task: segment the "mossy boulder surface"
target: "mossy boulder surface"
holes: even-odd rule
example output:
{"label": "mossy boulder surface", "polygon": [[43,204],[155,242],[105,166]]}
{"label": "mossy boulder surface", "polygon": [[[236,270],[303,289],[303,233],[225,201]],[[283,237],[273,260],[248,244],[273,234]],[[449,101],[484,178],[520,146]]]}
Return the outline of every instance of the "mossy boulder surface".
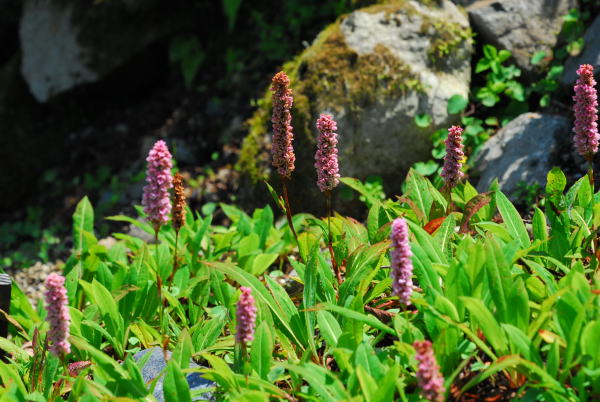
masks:
{"label": "mossy boulder surface", "polygon": [[[467,17],[450,1],[396,1],[363,8],[341,18],[321,32],[312,45],[294,60],[284,65],[283,69],[291,78],[294,95],[293,121],[297,159],[297,171],[293,180],[312,180],[315,174],[313,169],[316,131],[314,124],[320,112],[332,113],[338,124],[341,175],[362,178],[372,175],[382,176],[387,183],[395,186],[414,162],[429,158],[430,136],[435,130],[451,125],[456,117],[447,114],[447,100],[454,95],[468,96],[470,77],[470,61],[472,53],[471,33]],[[271,107],[269,91],[258,103],[258,109],[249,122],[250,130],[243,147],[239,167],[255,180],[267,178],[270,174],[269,155],[271,131],[270,121]],[[417,127],[414,116],[427,113],[432,119],[432,124],[426,128]],[[303,198],[307,198],[306,185],[298,185],[302,190]]]}

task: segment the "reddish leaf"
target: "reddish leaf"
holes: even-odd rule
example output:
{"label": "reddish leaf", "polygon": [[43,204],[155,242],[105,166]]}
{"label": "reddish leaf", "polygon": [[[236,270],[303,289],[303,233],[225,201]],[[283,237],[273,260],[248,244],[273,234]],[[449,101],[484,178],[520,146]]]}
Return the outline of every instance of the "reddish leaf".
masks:
{"label": "reddish leaf", "polygon": [[442,224],[446,218],[445,216],[431,220],[424,226],[424,230],[428,232],[430,235],[434,233]]}
{"label": "reddish leaf", "polygon": [[470,199],[465,206],[462,220],[460,226],[460,233],[464,233],[468,232],[469,227],[469,223],[472,217],[484,206],[491,202],[491,192],[487,192],[485,193],[479,194]]}

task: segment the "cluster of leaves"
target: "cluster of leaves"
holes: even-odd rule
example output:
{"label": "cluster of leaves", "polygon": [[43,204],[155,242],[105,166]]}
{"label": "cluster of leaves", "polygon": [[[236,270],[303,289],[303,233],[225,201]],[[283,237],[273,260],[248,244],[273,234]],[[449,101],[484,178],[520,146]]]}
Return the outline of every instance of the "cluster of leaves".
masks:
{"label": "cluster of leaves", "polygon": [[[521,76],[522,72],[516,65],[510,64],[511,52],[504,49],[500,50],[489,44],[483,44],[481,51],[482,55],[475,67],[475,79],[482,81],[483,85],[473,89],[470,99],[472,110],[467,111],[470,101],[458,94],[448,100],[447,110],[449,114],[460,114],[461,124],[465,129],[463,138],[468,155],[475,155],[480,148],[495,131],[520,114],[536,108],[536,103],[543,108],[549,106],[553,97],[560,87],[559,78],[562,74],[567,57],[579,55],[584,45],[583,34],[593,12],[599,5],[586,1],[583,5],[582,10],[572,9],[563,17],[563,24],[555,50],[547,52],[543,51],[536,52],[531,59],[531,64],[537,67],[535,73],[542,78],[530,84]],[[431,161],[416,163],[413,167],[421,174],[435,178],[434,174],[441,171],[441,160],[445,154],[445,140],[447,133],[444,128],[435,132],[432,136],[433,149]],[[415,117],[416,126],[427,127],[431,124],[431,117],[427,115],[419,115]]]}
{"label": "cluster of leaves", "polygon": [[[0,338],[0,347],[10,358],[0,364],[1,398],[42,401],[54,398],[87,401],[118,397],[150,400],[155,381],[145,385],[140,372],[147,359],[133,360],[134,353],[157,345],[173,352],[164,373],[164,396],[167,401],[189,401],[193,398],[184,376],[195,371],[218,384],[211,390],[224,400],[353,400],[382,401],[418,399],[413,341],[423,339],[432,340],[450,398],[475,392],[481,384],[505,384],[513,396],[549,401],[594,400],[600,396],[600,353],[596,336],[600,330],[597,244],[596,233],[600,223],[600,192],[595,194],[586,176],[566,191],[566,178],[558,168],[548,173],[545,212],[536,207],[532,222],[525,224],[510,201],[493,185],[487,193],[480,194],[467,182],[454,188],[449,198],[414,170],[407,175],[405,193],[396,200],[381,200],[354,179],[342,180],[360,192],[371,206],[365,224],[337,214],[330,222],[303,213],[292,217],[299,234],[297,244],[284,221],[276,222],[271,207],[257,209],[251,216],[228,204],[205,216],[188,210],[186,223],[177,239],[171,226],[162,227],[156,245],[126,234],[116,233],[117,243],[109,247],[99,244],[94,234],[94,212],[86,197],[79,203],[74,216],[74,250],[64,269],[72,322],[68,362],[87,362],[79,373],[72,372],[46,351],[44,340],[48,329],[42,304],[33,308],[15,286],[9,318],[11,339]],[[390,221],[401,215],[409,222],[416,287],[412,310],[399,309],[397,298],[392,296],[388,254]],[[258,309],[256,338],[249,345],[249,360],[242,359],[235,343],[235,308],[240,286],[251,287]],[[152,237],[154,230],[142,217],[114,216],[109,219],[131,223]],[[340,283],[333,274],[327,242],[331,236],[334,260],[344,275]],[[213,224],[213,214],[224,213],[226,225]],[[163,280],[172,274],[175,257],[178,267],[171,282]],[[189,368],[191,358],[206,368]]]}

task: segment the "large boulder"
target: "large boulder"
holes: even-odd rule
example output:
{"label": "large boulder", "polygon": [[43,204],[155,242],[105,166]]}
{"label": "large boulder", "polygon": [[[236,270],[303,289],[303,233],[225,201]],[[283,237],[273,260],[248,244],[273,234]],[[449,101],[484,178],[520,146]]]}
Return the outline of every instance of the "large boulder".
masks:
{"label": "large boulder", "polygon": [[22,54],[21,72],[33,96],[40,102],[45,102],[56,95],[80,85],[96,82],[137,55],[149,46],[187,23],[188,19],[182,11],[179,0],[163,6],[154,0],[138,1],[73,2],[60,0],[25,0],[19,29]]}
{"label": "large boulder", "polygon": [[577,7],[577,0],[479,0],[469,6],[467,10],[475,29],[484,41],[511,52],[517,65],[527,73],[531,73],[534,67],[531,63],[531,58],[533,54],[539,51],[551,52],[556,43],[563,22],[562,17],[572,8]]}
{"label": "large boulder", "polygon": [[480,177],[477,187],[480,192],[487,191],[494,179],[498,179],[501,190],[510,195],[516,191],[520,182],[530,185],[537,184],[545,186],[547,172],[552,168],[553,154],[557,148],[559,141],[559,137],[570,135],[571,123],[567,117],[535,113],[526,113],[519,116],[505,126],[485,144],[476,157],[474,170]]}
{"label": "large boulder", "polygon": [[587,29],[584,36],[584,47],[582,51],[579,55],[567,59],[563,73],[560,79],[561,83],[566,86],[570,86],[574,84],[577,78],[576,71],[581,64],[592,64],[595,68],[597,72],[600,67],[600,17],[599,15]]}
{"label": "large boulder", "polygon": [[[428,158],[431,147],[430,135],[437,129],[447,127],[457,119],[447,113],[447,102],[454,95],[468,97],[470,78],[470,65],[472,53],[471,33],[467,17],[452,3],[446,0],[438,2],[398,1],[392,4],[377,5],[358,10],[340,19],[320,33],[315,42],[293,61],[284,65],[283,69],[291,77],[294,94],[293,124],[294,128],[297,172],[293,176],[305,208],[311,201],[310,191],[318,192],[314,183],[315,122],[320,112],[332,113],[338,124],[339,148],[341,175],[362,178],[378,174],[395,192],[408,169],[413,163]],[[259,103],[259,108],[249,123],[250,131],[244,143],[239,166],[257,179],[268,177],[270,170],[269,160],[271,97],[269,92]],[[432,124],[425,128],[415,125],[416,115],[430,115]]]}

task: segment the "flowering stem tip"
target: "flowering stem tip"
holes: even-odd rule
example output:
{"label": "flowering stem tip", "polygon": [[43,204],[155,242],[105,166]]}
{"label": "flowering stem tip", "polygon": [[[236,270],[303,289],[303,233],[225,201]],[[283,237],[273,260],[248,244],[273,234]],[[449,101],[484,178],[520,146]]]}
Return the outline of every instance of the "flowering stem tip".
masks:
{"label": "flowering stem tip", "polygon": [[257,310],[251,289],[247,287],[240,287],[241,295],[237,305],[237,311],[236,315],[237,319],[237,324],[236,341],[244,346],[249,342],[253,340]]}
{"label": "flowering stem tip", "polygon": [[409,232],[406,220],[402,218],[397,218],[392,223],[391,235],[390,236],[392,245],[391,258],[391,274],[393,294],[399,297],[400,303],[406,306],[411,304],[410,298],[413,290],[413,284],[412,279],[413,267],[411,259],[412,255],[409,243]]}
{"label": "flowering stem tip", "polygon": [[443,402],[445,390],[444,383],[444,379],[440,372],[440,370],[433,352],[432,343],[426,340],[424,341],[416,341],[412,344],[416,351],[416,358],[419,363],[416,375],[423,395],[428,401]]}
{"label": "flowering stem tip", "polygon": [[450,189],[455,186],[462,179],[463,175],[461,171],[462,163],[464,156],[462,138],[463,129],[458,126],[453,126],[448,129],[448,136],[445,141],[446,147],[446,154],[444,158],[444,163],[441,175],[445,182],[446,189]]}
{"label": "flowering stem tip", "polygon": [[577,71],[579,77],[576,82],[574,89],[575,95],[573,96],[575,120],[574,129],[574,141],[577,152],[591,162],[592,156],[598,151],[599,139],[600,141],[597,125],[598,116],[597,111],[598,107],[597,94],[595,87],[596,83],[594,79],[593,66],[584,63]]}
{"label": "flowering stem tip", "polygon": [[64,286],[65,278],[55,273],[51,273],[47,278],[45,282],[46,291],[45,296],[47,315],[46,320],[49,324],[48,338],[51,343],[50,350],[54,355],[60,358],[70,353],[70,344],[68,340],[69,335],[70,317],[68,306],[67,290]]}
{"label": "flowering stem tip", "polygon": [[272,118],[273,135],[272,144],[272,149],[273,165],[281,176],[290,179],[292,173],[294,169],[295,157],[292,144],[293,140],[291,109],[293,102],[292,92],[289,87],[290,83],[289,77],[282,71],[273,76],[271,90],[273,91],[272,100],[273,107]]}
{"label": "flowering stem tip", "polygon": [[317,144],[317,151],[315,155],[315,166],[317,173],[317,185],[322,192],[330,191],[338,185],[340,176],[339,172],[337,143],[338,143],[336,131],[337,127],[336,123],[330,115],[325,114],[321,114],[316,124],[319,134]]}
{"label": "flowering stem tip", "polygon": [[158,140],[150,151],[147,158],[147,173],[146,180],[147,184],[144,188],[142,204],[150,222],[152,223],[157,234],[161,226],[168,222],[168,216],[171,211],[171,204],[168,190],[172,187],[172,178],[170,170],[172,168],[171,155],[167,146],[163,140]]}

